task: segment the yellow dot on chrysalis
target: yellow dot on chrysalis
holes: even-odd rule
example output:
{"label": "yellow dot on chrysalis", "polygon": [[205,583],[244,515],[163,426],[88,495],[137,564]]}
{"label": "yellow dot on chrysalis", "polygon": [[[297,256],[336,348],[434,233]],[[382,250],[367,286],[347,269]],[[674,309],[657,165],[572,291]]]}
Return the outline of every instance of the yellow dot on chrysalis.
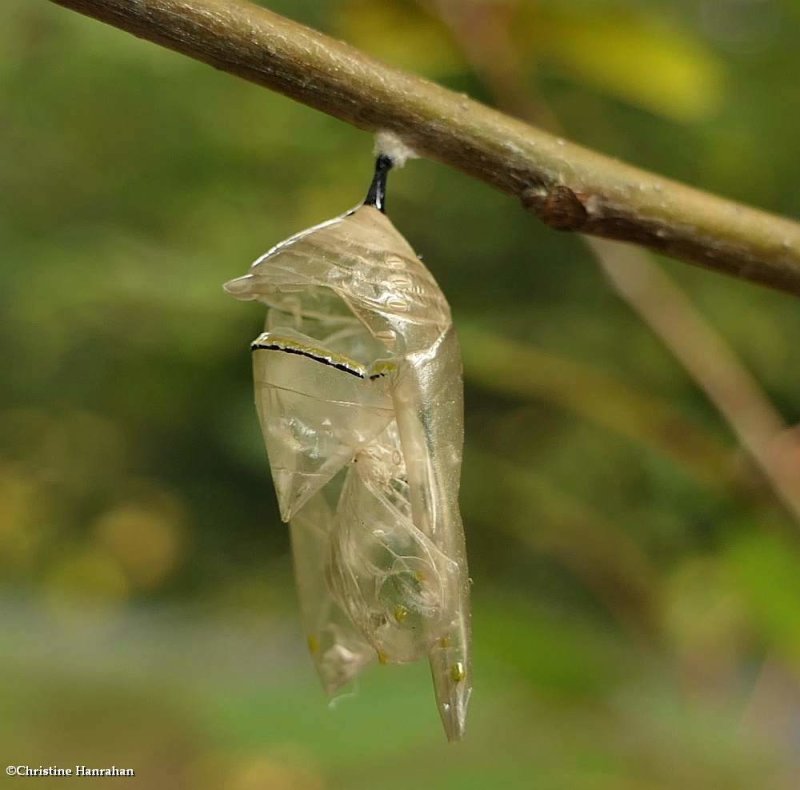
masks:
{"label": "yellow dot on chrysalis", "polygon": [[378,660],[381,665],[385,665],[389,663],[389,658],[386,653],[382,651],[378,651],[377,654]]}
{"label": "yellow dot on chrysalis", "polygon": [[401,605],[395,606],[394,615],[395,619],[398,623],[402,623],[406,621],[408,614],[408,609]]}
{"label": "yellow dot on chrysalis", "polygon": [[320,647],[318,639],[315,635],[309,635],[307,638],[307,643],[309,651],[313,654],[318,652]]}
{"label": "yellow dot on chrysalis", "polygon": [[450,671],[451,679],[455,682],[459,682],[464,680],[466,675],[464,664],[461,662],[457,662],[452,665]]}

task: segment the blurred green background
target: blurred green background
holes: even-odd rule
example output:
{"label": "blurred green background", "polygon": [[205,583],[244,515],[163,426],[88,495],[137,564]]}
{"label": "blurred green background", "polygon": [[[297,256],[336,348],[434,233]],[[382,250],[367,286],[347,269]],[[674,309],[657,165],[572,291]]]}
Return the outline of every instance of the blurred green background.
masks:
{"label": "blurred green background", "polygon": [[[391,176],[389,214],[430,266],[451,302],[465,353],[467,438],[462,499],[474,587],[475,686],[467,741],[445,744],[425,667],[374,667],[353,694],[328,707],[307,658],[295,600],[286,527],[280,525],[253,403],[248,345],[263,324],[264,310],[228,299],[220,288],[267,248],[298,230],[342,212],[362,199],[372,168],[370,136],[279,96],[45,2],[4,0],[0,13],[0,711],[2,763],[133,767],[143,787],[319,790],[333,788],[540,788],[544,790],[651,790],[657,788],[797,788],[800,781],[800,525],[737,443],[732,429],[649,327],[613,292],[580,239],[546,230],[506,197],[432,162],[415,161]],[[355,44],[372,54],[486,101],[558,121],[570,139],[693,184],[789,216],[800,214],[800,3],[789,0],[531,0],[485,3],[398,0],[275,0],[264,5]],[[775,440],[788,467],[800,468],[800,313],[796,299],[669,261],[660,262],[755,377],[788,426]]]}

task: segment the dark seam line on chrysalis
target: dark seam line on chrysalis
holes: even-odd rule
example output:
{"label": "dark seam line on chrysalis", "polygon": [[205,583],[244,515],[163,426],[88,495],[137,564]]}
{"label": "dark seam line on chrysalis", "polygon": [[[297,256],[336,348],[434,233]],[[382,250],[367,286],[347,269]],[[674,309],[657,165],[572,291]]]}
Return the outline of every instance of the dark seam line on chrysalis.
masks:
{"label": "dark seam line on chrysalis", "polygon": [[385,214],[386,193],[388,172],[393,167],[393,162],[391,158],[384,154],[380,154],[376,159],[374,176],[366,197],[363,205],[372,206]]}
{"label": "dark seam line on chrysalis", "polygon": [[251,351],[260,350],[274,350],[305,357],[350,374],[355,376],[363,380],[367,379],[374,380],[385,375],[384,373],[374,374],[367,377],[350,367],[342,363],[337,363],[325,357],[319,356],[303,350],[287,348],[276,344],[261,344],[255,343],[251,345]]}

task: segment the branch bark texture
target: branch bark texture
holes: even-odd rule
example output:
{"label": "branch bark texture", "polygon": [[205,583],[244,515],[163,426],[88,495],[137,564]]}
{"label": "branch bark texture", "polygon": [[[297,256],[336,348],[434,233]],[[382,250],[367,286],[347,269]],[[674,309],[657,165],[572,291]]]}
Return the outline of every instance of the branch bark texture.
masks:
{"label": "branch bark texture", "polygon": [[711,195],[572,144],[433,83],[388,66],[343,43],[242,0],[52,0],[62,5],[271,89],[368,131],[390,130],[421,155],[442,162],[518,198],[526,208],[552,227],[635,243],[668,255],[800,296],[800,223]]}

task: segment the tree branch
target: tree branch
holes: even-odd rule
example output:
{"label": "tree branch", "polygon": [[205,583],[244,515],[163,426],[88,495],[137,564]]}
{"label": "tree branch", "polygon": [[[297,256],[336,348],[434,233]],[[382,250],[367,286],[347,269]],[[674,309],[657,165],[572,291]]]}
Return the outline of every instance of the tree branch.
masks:
{"label": "tree branch", "polygon": [[420,154],[456,168],[520,199],[524,206],[552,227],[632,242],[708,268],[800,295],[800,224],[705,193],[574,145],[430,82],[382,64],[347,45],[243,0],[52,0],[60,4],[274,90],[365,130],[391,129]]}
{"label": "tree branch", "polygon": [[[719,411],[793,518],[800,523],[800,470],[780,441],[788,428],[764,391],[724,339],[692,304],[682,290],[648,254],[637,247],[625,247],[606,240],[582,236],[610,284],[663,343]],[[546,119],[548,128],[561,129],[547,104],[525,89],[521,64],[512,34],[509,11],[515,6],[484,0],[418,0],[432,3],[471,63],[481,76],[502,109],[512,109],[518,117]],[[635,399],[620,391],[610,398],[599,398],[620,407],[625,397],[629,400],[622,409],[625,419],[618,427],[630,431]],[[707,465],[708,461],[698,457],[698,448],[680,448],[680,443],[668,449],[676,458],[679,451],[686,468]],[[652,420],[640,424],[637,439],[650,435],[651,441],[660,435]],[[615,427],[606,415],[594,411],[594,402],[591,409],[583,409],[584,415],[598,417],[609,427]],[[574,386],[579,380],[573,377],[571,393],[594,391],[593,386]],[[684,434],[687,427],[660,432],[663,437]],[[551,385],[559,380],[545,369],[543,380]],[[489,356],[494,365],[504,355],[496,349]],[[653,418],[655,401],[641,413]],[[584,408],[590,402],[579,396],[576,403]],[[533,367],[541,375],[543,366],[538,359]],[[665,424],[676,418],[664,413]],[[464,347],[471,349],[476,341],[472,338]],[[516,376],[512,386],[523,383]],[[725,467],[717,461],[712,466]]]}

